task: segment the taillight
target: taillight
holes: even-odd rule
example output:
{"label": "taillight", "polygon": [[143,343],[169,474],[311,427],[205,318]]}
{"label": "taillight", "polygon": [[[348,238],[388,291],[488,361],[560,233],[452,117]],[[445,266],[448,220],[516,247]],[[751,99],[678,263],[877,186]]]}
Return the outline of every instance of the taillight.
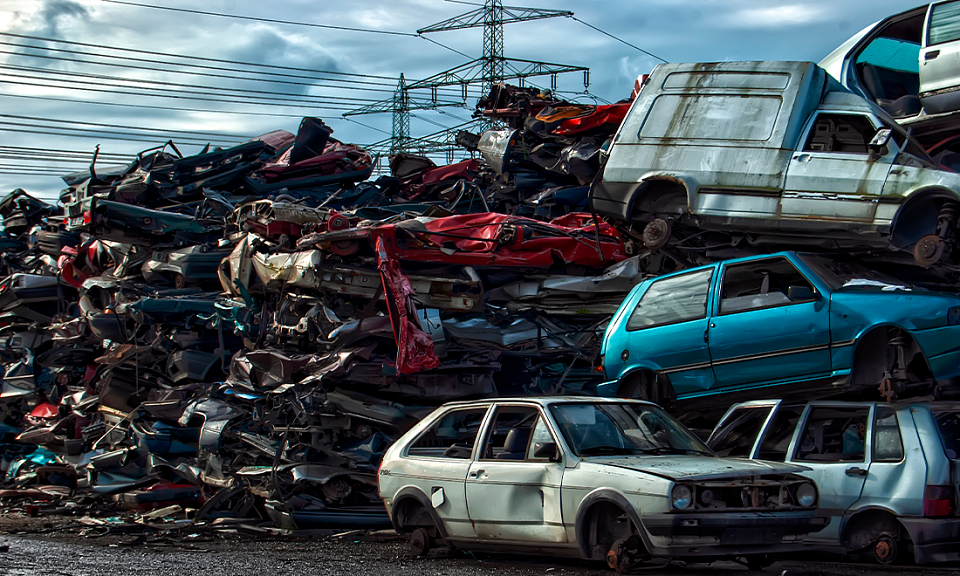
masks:
{"label": "taillight", "polygon": [[951,485],[934,485],[930,486],[926,486],[924,493],[923,512],[924,517],[949,517],[954,515],[955,511],[955,488]]}
{"label": "taillight", "polygon": [[598,358],[598,363],[595,369],[598,373],[603,374],[604,374],[604,355],[600,354]]}
{"label": "taillight", "polygon": [[91,223],[93,218],[92,215],[92,211],[85,211],[83,214],[83,225],[87,225]]}

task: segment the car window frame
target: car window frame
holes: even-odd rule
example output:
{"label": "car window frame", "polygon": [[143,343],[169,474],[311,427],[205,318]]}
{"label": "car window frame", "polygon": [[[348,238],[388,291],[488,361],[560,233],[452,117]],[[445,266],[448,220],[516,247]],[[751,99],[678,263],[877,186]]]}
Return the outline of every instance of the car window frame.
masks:
{"label": "car window frame", "polygon": [[[716,276],[717,267],[714,266],[706,269],[692,270],[672,275],[668,277],[655,279],[649,284],[647,288],[639,297],[633,305],[629,307],[630,311],[625,315],[624,322],[624,327],[625,331],[631,333],[656,328],[673,325],[705,319],[710,316],[711,300],[715,285],[714,280]],[[650,325],[638,327],[630,327],[631,319],[644,298],[655,284],[689,275],[704,273],[710,271],[710,276],[707,282],[706,299],[703,315],[695,318],[689,318],[667,322],[662,322]]]}
{"label": "car window frame", "polygon": [[923,33],[922,46],[923,48],[932,47],[960,41],[960,38],[956,38],[951,40],[947,40],[934,43],[931,40],[932,21],[935,9],[939,6],[956,3],[960,0],[946,0],[941,2],[931,2],[928,7],[928,11],[924,20],[923,28],[922,35]]}
{"label": "car window frame", "polygon": [[[406,443],[399,455],[400,459],[408,459],[425,460],[445,462],[453,461],[458,462],[474,462],[478,444],[479,443],[475,442],[469,458],[455,458],[439,456],[431,456],[415,454],[410,454],[409,451],[437,422],[453,412],[479,409],[485,405],[475,405],[473,406],[453,406],[432,418],[427,424],[413,439]],[[482,418],[478,429],[477,438],[479,439],[484,432],[488,425],[494,403],[485,404],[486,411]]]}
{"label": "car window frame", "polygon": [[[875,403],[855,402],[832,403],[828,402],[811,402],[806,405],[794,429],[793,436],[788,449],[787,457],[784,462],[802,465],[843,465],[862,464],[867,466],[871,463],[873,446],[872,440],[873,428],[873,418]],[[826,460],[822,461],[801,459],[797,457],[802,442],[803,432],[805,431],[812,412],[818,408],[839,409],[867,409],[866,419],[867,427],[864,440],[864,459],[859,461],[845,460]]]}
{"label": "car window frame", "polygon": [[717,424],[706,441],[707,446],[712,450],[716,451],[712,443],[716,435],[729,418],[738,410],[755,410],[764,409],[768,410],[759,427],[746,456],[720,456],[723,457],[742,458],[753,459],[759,447],[761,440],[765,435],[772,418],[779,408],[782,401],[771,402],[765,401],[739,403],[730,407]]}
{"label": "car window frame", "polygon": [[[824,110],[817,110],[807,123],[800,140],[799,147],[796,151],[797,154],[803,154],[816,155],[820,157],[845,159],[854,158],[870,158],[869,140],[866,141],[867,150],[863,152],[849,152],[805,150],[818,119],[823,115],[838,116],[857,116],[866,118],[873,127],[874,134],[879,129],[886,127],[882,121],[873,114],[868,112],[856,111]],[[887,144],[879,158],[885,158],[891,155],[891,147]]]}
{"label": "car window frame", "polygon": [[[714,317],[727,316],[794,305],[816,302],[824,297],[822,290],[796,263],[786,256],[782,255],[774,255],[766,258],[732,263],[724,263],[721,269],[720,277],[714,291]],[[779,303],[761,307],[726,312],[722,312],[723,292],[727,270],[731,267],[754,265],[763,261],[782,259],[789,263],[808,283],[813,289],[813,297],[802,300]]]}
{"label": "car window frame", "polygon": [[[871,442],[870,449],[870,463],[895,464],[900,464],[905,462],[906,458],[906,446],[903,439],[900,410],[892,406],[881,406],[874,406],[870,418],[870,429],[868,433]],[[892,412],[897,424],[896,429],[898,437],[900,442],[901,456],[899,460],[885,459],[878,459],[876,453],[876,435],[878,430],[877,421],[879,411],[885,408],[889,408]]]}
{"label": "car window frame", "polygon": [[[509,463],[544,463],[550,461],[546,459],[529,460],[526,456],[520,460],[489,458],[484,458],[483,453],[494,427],[497,411],[501,408],[531,408],[537,413],[539,418],[545,421],[548,432],[555,443],[559,447],[550,422],[545,416],[545,411],[541,405],[524,403],[496,403],[491,406],[492,410],[486,415],[480,432],[481,436],[472,455],[472,460],[478,462]],[[531,428],[531,441],[533,428]],[[529,450],[529,439],[528,441],[528,452]]]}

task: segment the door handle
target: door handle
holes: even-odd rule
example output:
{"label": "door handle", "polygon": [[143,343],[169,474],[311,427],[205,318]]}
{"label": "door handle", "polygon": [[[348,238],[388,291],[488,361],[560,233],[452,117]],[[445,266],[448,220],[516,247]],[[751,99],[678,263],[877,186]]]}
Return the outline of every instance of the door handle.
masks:
{"label": "door handle", "polygon": [[793,159],[799,162],[807,162],[811,160],[811,155],[809,154],[804,153],[793,157]]}
{"label": "door handle", "polygon": [[477,478],[479,475],[483,475],[485,474],[485,470],[481,469],[479,470],[473,471],[469,473],[469,477],[473,478]]}
{"label": "door handle", "polygon": [[846,470],[845,473],[848,475],[852,475],[865,476],[868,474],[868,470],[857,467],[853,467]]}
{"label": "door handle", "polygon": [[939,56],[940,52],[940,50],[932,50],[934,51],[930,51],[925,54],[924,59],[928,61],[931,60],[935,59]]}

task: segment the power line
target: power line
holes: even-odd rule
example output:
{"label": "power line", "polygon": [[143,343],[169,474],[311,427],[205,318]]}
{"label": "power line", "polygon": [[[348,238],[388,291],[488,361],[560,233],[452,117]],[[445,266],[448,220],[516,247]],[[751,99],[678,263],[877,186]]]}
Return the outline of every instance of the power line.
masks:
{"label": "power line", "polygon": [[[62,102],[74,104],[85,104],[135,108],[140,109],[149,109],[185,112],[194,112],[216,114],[224,114],[250,116],[259,116],[293,118],[302,118],[304,114],[290,114],[243,111],[201,109],[165,106],[157,106],[142,104],[129,104],[113,102],[105,102],[31,95],[0,93],[0,97],[7,97]],[[343,110],[327,107],[316,107],[316,109]]]}
{"label": "power line", "polygon": [[[215,74],[169,70],[157,68],[155,64],[161,64],[206,70],[212,70],[280,77],[304,79],[303,74],[290,74],[190,64],[124,56],[92,53],[66,49],[35,46],[10,42],[0,42],[0,45],[5,45],[36,50],[42,50],[127,61],[148,63],[152,66],[135,66],[123,63],[124,68],[152,71],[226,78],[260,82],[268,82],[268,80],[252,78],[240,78]],[[113,50],[152,54],[188,59],[208,60],[216,62],[235,63],[247,66],[273,67],[275,66],[226,60],[210,59],[192,56],[161,53],[153,53],[140,50],[80,43],[0,32],[0,36],[9,36],[96,47]],[[329,82],[349,82],[352,86],[326,86],[330,88],[366,90],[379,92],[386,91],[393,91],[394,83],[373,82],[358,80],[342,80],[334,78],[308,78]],[[0,53],[24,57],[50,59],[71,62],[107,66],[122,66],[118,64],[103,62],[96,62],[44,55],[30,54],[8,51],[0,51]],[[274,67],[280,69],[286,69],[319,74],[340,75],[380,79],[389,77],[285,67]],[[390,87],[384,90],[356,88],[355,84]],[[307,83],[274,80],[269,82],[302,85],[316,85]]]}
{"label": "power line", "polygon": [[[211,95],[262,101],[263,102],[249,102],[256,104],[265,104],[269,102],[290,103],[297,106],[296,102],[306,100],[321,104],[345,104],[352,102],[371,103],[377,100],[342,97],[328,97],[279,93],[280,96],[290,96],[294,99],[251,95],[239,93],[237,94],[209,94]],[[112,83],[97,82],[89,80],[84,81],[55,78],[48,78],[34,75],[3,72],[2,76],[47,82],[56,82],[66,84],[81,84],[93,86],[103,86],[113,88],[122,88],[142,90],[162,91],[161,97],[177,97],[168,95],[172,93],[183,94],[208,95],[206,91],[178,90],[166,88],[154,88],[147,86],[123,86]],[[170,86],[181,86],[182,84],[158,81],[130,80],[120,80],[131,83],[151,83]],[[193,85],[191,86],[211,90],[248,92],[243,90],[208,87]],[[47,74],[88,77],[81,73],[73,73],[43,72]],[[73,87],[66,87],[49,84],[43,84],[38,86],[73,89]],[[155,94],[135,94],[143,96],[159,96]],[[269,92],[255,91],[264,94]],[[7,67],[0,65],[0,69]]]}
{"label": "power line", "polygon": [[[22,147],[10,146],[0,146],[0,152],[15,152],[38,153],[56,154],[79,155],[85,155],[92,158],[93,153],[92,149],[87,151],[41,148]],[[132,160],[136,155],[128,155],[99,152],[97,157],[113,157]]]}
{"label": "power line", "polygon": [[[392,76],[384,76],[321,70],[273,65],[223,59],[219,59],[197,56],[168,53],[80,42],[51,38],[17,34],[8,32],[0,32],[0,36],[4,36],[87,47],[143,54],[153,56],[161,56],[200,61],[215,62],[225,64],[235,64],[245,66],[301,72],[308,72],[318,74],[327,74],[395,81]],[[152,62],[155,60],[140,60],[146,62]]]}
{"label": "power line", "polygon": [[102,123],[44,118],[32,116],[26,116],[7,114],[0,114],[0,118],[8,118],[24,120],[32,120],[46,122],[53,122],[78,125],[84,125],[131,130],[148,131],[163,133],[173,133],[189,135],[196,135],[227,138],[232,139],[248,140],[250,136],[198,131],[191,131],[171,129],[151,128]]}
{"label": "power line", "polygon": [[[219,74],[186,70],[172,70],[162,68],[105,62],[99,62],[39,54],[27,54],[5,50],[0,50],[0,54],[6,54],[26,58],[33,58],[69,62],[79,64],[114,67],[129,70],[141,70],[155,73],[160,72],[165,73],[255,82],[314,87],[321,87],[331,89],[364,91],[381,93],[392,91],[387,89],[369,88],[355,86],[356,84],[385,85],[385,84],[350,80],[330,79],[315,79],[327,82],[342,82],[350,84],[346,86],[332,85],[325,85],[308,82],[295,82],[286,80],[251,78],[238,77],[234,75]],[[18,69],[30,69],[30,67],[15,67],[11,65],[7,67]],[[264,74],[260,72],[242,71],[237,72],[256,74]],[[0,45],[18,45],[12,43],[0,42]],[[107,55],[92,55],[99,57],[111,57]]]}
{"label": "power line", "polygon": [[417,34],[404,32],[369,29],[301,22],[274,19],[239,15],[210,12],[190,9],[161,6],[147,4],[120,0],[100,0],[109,3],[177,12],[245,20],[272,23],[320,28],[347,31],[374,33],[399,36],[412,37],[417,37]]}
{"label": "power line", "polygon": [[[109,90],[101,88],[94,88],[79,86],[56,86],[49,84],[39,84],[17,81],[3,80],[2,83],[36,87],[55,88],[66,90],[77,90],[81,91],[123,95],[173,99],[178,100],[189,100],[247,105],[254,106],[279,106],[279,104],[273,104],[266,102],[248,102],[217,98],[206,98],[194,96],[183,96],[167,94],[153,94],[119,90]],[[326,103],[306,104],[298,104],[292,100],[279,100],[284,102],[283,106],[295,108],[322,109],[340,111],[348,111],[353,108],[322,105]]]}
{"label": "power line", "polygon": [[[71,137],[102,140],[110,140],[131,141],[153,143],[157,143],[157,138],[149,138],[151,139],[117,136],[95,135],[94,136],[79,134],[73,134],[53,131],[35,130],[30,130],[15,128],[10,128],[0,127],[0,132],[10,132],[25,133],[49,135],[65,137]],[[196,139],[185,139],[184,137],[183,141],[190,140],[192,141],[187,143],[196,144]],[[207,142],[201,140],[199,144],[203,144]]]}
{"label": "power line", "polygon": [[366,128],[371,129],[384,134],[391,135],[391,133],[387,131],[362,123],[350,117],[344,116],[341,119],[351,122],[355,123]]}
{"label": "power line", "polygon": [[[3,126],[29,127],[39,129],[53,129],[74,132],[80,132],[92,135],[116,135],[128,135],[123,132],[104,130],[65,127],[61,126],[42,126],[31,123],[25,123],[4,121],[0,120],[0,130],[4,130]],[[177,135],[176,138],[182,141],[190,141],[204,143],[209,142],[210,138],[188,136],[184,135]],[[132,135],[148,137],[156,139],[173,139],[168,135],[159,132],[154,134],[130,134]],[[241,140],[241,137],[236,140]]]}
{"label": "power line", "polygon": [[592,29],[618,41],[660,61],[666,63],[666,60],[652,53],[626,41],[614,35],[573,16],[568,17]]}

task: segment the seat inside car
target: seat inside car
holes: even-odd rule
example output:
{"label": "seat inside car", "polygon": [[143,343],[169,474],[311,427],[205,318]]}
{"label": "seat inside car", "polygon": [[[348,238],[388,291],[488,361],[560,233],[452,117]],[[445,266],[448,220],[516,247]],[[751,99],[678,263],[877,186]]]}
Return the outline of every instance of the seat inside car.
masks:
{"label": "seat inside car", "polygon": [[496,459],[523,460],[525,457],[531,433],[531,428],[512,428],[508,433],[505,440],[504,451],[495,456]]}

